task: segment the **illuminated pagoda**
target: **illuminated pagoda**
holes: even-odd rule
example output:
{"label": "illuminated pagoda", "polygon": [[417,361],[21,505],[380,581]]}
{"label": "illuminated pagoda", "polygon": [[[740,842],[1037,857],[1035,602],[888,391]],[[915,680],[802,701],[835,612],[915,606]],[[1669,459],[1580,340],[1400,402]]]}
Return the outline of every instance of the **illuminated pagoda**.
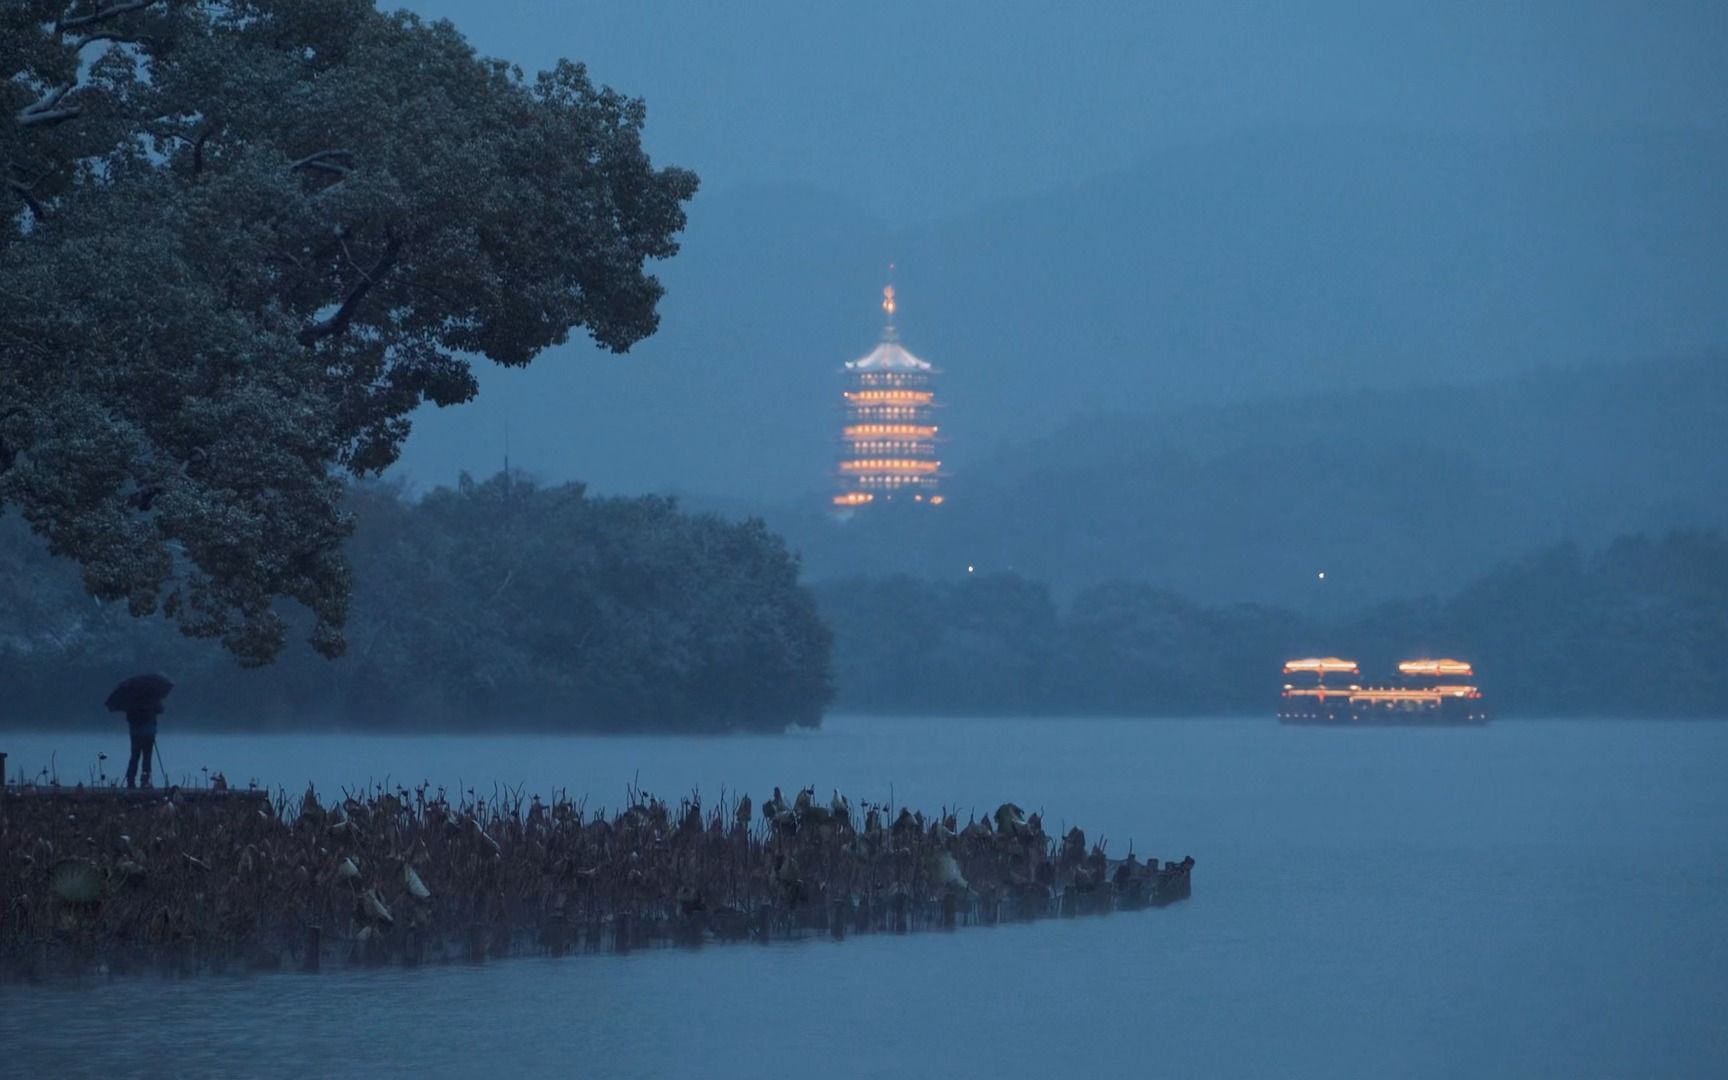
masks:
{"label": "illuminated pagoda", "polygon": [[941,463],[938,458],[934,392],[930,386],[938,369],[901,346],[894,323],[897,302],[892,284],[884,288],[882,306],[886,319],[882,340],[868,355],[845,364],[844,417],[837,474],[840,487],[832,502],[840,512],[892,502],[938,506],[945,500],[940,491]]}

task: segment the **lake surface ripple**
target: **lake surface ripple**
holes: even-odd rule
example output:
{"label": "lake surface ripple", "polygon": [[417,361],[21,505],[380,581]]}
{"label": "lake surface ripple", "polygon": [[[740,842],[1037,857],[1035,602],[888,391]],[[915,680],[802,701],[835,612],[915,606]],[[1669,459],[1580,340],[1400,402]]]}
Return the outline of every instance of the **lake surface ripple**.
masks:
{"label": "lake surface ripple", "polygon": [[[173,980],[143,978],[0,988],[0,1071],[9,1076],[835,1077],[1274,1076],[1728,1076],[1728,723],[1500,721],[1483,729],[1292,730],[1266,720],[1135,721],[832,719],[821,732],[740,738],[251,736],[176,735],[169,716],[160,747],[174,776],[221,770],[233,782],[325,791],[377,782],[587,793],[590,807],[620,805],[630,780],[665,798],[742,788],[760,803],[775,784],[933,808],[946,804],[986,812],[1007,799],[1045,812],[1052,831],[1077,823],[1121,853],[1197,858],[1193,899],[1165,910],[897,938],[885,936],[399,969]],[[100,750],[124,758],[124,729],[112,735],[3,734],[14,776],[54,761],[64,782],[82,777]]]}

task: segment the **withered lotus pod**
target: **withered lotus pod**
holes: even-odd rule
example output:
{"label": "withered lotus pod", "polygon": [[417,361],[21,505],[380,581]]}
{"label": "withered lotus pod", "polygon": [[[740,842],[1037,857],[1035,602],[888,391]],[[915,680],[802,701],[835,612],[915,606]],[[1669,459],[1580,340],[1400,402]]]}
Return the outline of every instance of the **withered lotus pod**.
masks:
{"label": "withered lotus pod", "polygon": [[63,902],[74,904],[84,904],[93,903],[101,898],[104,888],[104,878],[96,864],[88,859],[74,857],[58,860],[50,870],[51,887],[55,896]]}

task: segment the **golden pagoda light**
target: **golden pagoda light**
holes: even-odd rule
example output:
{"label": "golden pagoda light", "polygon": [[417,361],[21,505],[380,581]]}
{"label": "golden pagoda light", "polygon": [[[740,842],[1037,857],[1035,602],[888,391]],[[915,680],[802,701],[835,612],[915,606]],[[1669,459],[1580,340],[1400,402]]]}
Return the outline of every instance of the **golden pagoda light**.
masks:
{"label": "golden pagoda light", "polygon": [[934,438],[938,429],[935,425],[889,424],[861,424],[845,426],[842,431],[843,438],[854,441],[870,438],[901,437],[925,440]]}
{"label": "golden pagoda light", "polygon": [[843,472],[858,473],[934,473],[940,468],[940,462],[933,460],[903,459],[856,459],[842,462],[840,467]]}
{"label": "golden pagoda light", "polygon": [[899,404],[930,404],[933,400],[933,393],[926,391],[896,390],[861,390],[845,392],[844,396],[848,402],[864,404],[884,403]]}
{"label": "golden pagoda light", "polygon": [[901,501],[915,505],[940,506],[946,501],[939,489],[942,464],[937,451],[938,425],[934,423],[935,393],[930,387],[938,369],[901,346],[894,323],[898,300],[892,284],[883,289],[881,306],[886,318],[882,337],[874,351],[843,366],[848,384],[842,395],[844,419],[840,435],[841,452],[836,471],[840,486],[831,503],[839,511],[852,511],[867,505]]}

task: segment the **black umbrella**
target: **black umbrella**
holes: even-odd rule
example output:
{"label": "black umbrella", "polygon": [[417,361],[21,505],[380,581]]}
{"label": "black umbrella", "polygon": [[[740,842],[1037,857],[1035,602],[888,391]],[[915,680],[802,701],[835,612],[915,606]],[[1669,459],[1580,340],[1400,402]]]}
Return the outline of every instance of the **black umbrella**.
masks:
{"label": "black umbrella", "polygon": [[174,684],[166,677],[160,674],[144,674],[131,677],[118,684],[108,697],[105,704],[107,710],[115,712],[161,712],[161,701],[171,692]]}

